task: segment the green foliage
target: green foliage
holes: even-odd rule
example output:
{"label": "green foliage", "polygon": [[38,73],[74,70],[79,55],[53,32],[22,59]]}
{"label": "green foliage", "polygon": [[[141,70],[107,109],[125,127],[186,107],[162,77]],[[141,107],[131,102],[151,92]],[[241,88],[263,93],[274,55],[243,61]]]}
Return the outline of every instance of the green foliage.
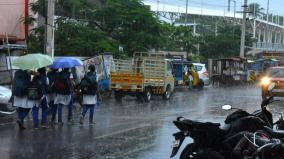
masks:
{"label": "green foliage", "polygon": [[[206,33],[200,37],[192,35],[192,27],[184,26],[176,26],[166,23],[161,23],[150,9],[150,7],[145,5],[139,0],[96,0],[92,1],[88,0],[58,0],[56,3],[56,14],[57,16],[55,34],[55,55],[65,55],[88,56],[92,56],[98,53],[105,52],[112,52],[117,57],[124,58],[131,55],[135,52],[140,51],[148,51],[153,49],[157,50],[176,51],[184,51],[188,53],[193,53],[191,59],[196,61],[211,57],[238,55],[239,51],[240,35],[239,27],[235,27],[235,32],[233,28],[224,23],[219,26],[218,36]],[[28,44],[30,52],[43,52],[44,36],[44,29],[42,25],[41,27],[34,29],[28,40]],[[45,17],[45,0],[39,0],[30,6],[33,11]],[[197,55],[197,49],[195,46],[200,43],[200,55]],[[30,18],[26,22],[31,23],[35,20]],[[119,46],[123,46],[123,52],[119,51]],[[250,41],[246,44],[250,45]]]}
{"label": "green foliage", "polygon": [[163,50],[174,51],[184,51],[188,53],[197,51],[194,45],[198,44],[200,40],[199,39],[198,37],[193,36],[192,31],[193,30],[189,27],[183,26],[176,26],[164,23],[162,27],[162,32],[161,34],[163,38],[161,40],[162,42],[161,47]]}
{"label": "green foliage", "polygon": [[117,0],[107,0],[105,5],[94,13],[94,20],[99,22],[98,27],[105,31],[109,36],[118,41],[121,46],[123,46],[125,52],[129,55],[137,51],[146,51],[153,48],[157,48],[159,46],[160,32],[160,23],[157,18],[155,18],[149,7],[142,4],[141,0],[123,0],[125,1]]}
{"label": "green foliage", "polygon": [[[201,43],[200,52],[203,57],[208,58],[228,57],[233,56],[239,56],[240,48],[240,42],[241,36],[240,38],[241,32],[240,27],[235,26],[231,25],[223,25],[219,27],[219,31],[217,36],[214,34],[204,35],[203,38],[203,42]],[[252,42],[251,35],[246,35],[246,46],[251,46],[253,41]]]}
{"label": "green foliage", "polygon": [[253,17],[254,16],[257,18],[259,18],[264,15],[266,14],[263,13],[264,9],[264,8],[261,7],[260,4],[256,3],[251,3],[251,5],[250,3],[248,7],[249,15]]}

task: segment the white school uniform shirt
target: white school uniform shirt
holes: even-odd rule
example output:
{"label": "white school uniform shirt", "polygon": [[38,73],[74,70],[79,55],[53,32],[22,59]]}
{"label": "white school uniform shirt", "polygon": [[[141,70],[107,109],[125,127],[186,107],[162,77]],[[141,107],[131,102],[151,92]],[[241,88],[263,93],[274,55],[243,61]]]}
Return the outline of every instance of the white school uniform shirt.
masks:
{"label": "white school uniform shirt", "polygon": [[83,105],[96,105],[97,103],[97,95],[84,95],[83,93]]}
{"label": "white school uniform shirt", "polygon": [[27,101],[28,102],[27,96],[20,97],[16,96],[14,96],[14,101],[13,106],[17,107],[26,108],[32,108],[32,106],[28,105]]}
{"label": "white school uniform shirt", "polygon": [[71,101],[72,95],[68,95],[56,94],[54,101],[54,104],[59,104],[68,105]]}

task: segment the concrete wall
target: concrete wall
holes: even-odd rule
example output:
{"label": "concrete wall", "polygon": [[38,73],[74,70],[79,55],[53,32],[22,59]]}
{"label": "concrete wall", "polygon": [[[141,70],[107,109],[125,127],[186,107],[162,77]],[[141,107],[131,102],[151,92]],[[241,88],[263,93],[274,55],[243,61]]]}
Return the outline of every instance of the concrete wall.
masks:
{"label": "concrete wall", "polygon": [[26,16],[25,15],[25,0],[1,0],[0,3],[0,36],[5,36],[5,34],[16,37],[20,39],[24,39],[25,37],[25,26],[24,24],[20,22],[22,17]]}

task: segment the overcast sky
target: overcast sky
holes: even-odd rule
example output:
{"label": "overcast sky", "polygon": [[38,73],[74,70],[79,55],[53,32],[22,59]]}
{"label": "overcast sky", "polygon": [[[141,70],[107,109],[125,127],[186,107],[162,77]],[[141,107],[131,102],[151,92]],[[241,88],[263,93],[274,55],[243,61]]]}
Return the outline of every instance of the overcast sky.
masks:
{"label": "overcast sky", "polygon": [[[228,0],[187,0],[189,1],[188,6],[199,8],[208,9],[225,11],[228,7]],[[269,6],[270,13],[276,14],[284,16],[284,0],[270,0],[270,8]],[[164,5],[170,5],[177,6],[180,8],[184,8],[186,4],[186,0],[159,0],[159,6],[160,10],[163,6]],[[260,4],[262,8],[266,9],[263,11],[266,13],[267,4],[267,0],[248,0],[248,5],[249,3],[253,3],[255,2]],[[241,6],[243,5],[243,1],[245,0],[236,0],[236,9],[237,11],[241,11],[242,10]],[[156,8],[157,0],[144,0],[144,1],[152,4],[155,5]],[[231,3],[231,10],[233,10],[234,3],[232,1]]]}

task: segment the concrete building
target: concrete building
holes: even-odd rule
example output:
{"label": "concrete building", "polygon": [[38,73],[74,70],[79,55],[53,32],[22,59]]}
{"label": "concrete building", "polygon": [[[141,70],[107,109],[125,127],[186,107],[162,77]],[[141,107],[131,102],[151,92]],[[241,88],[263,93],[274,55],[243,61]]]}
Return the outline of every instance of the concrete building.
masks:
{"label": "concrete building", "polygon": [[[23,23],[23,19],[28,16],[34,14],[30,11],[29,4],[30,4],[36,1],[37,0],[1,0],[0,3],[0,42],[1,44],[6,37],[6,34],[9,38],[10,43],[23,43],[25,40],[29,32],[30,27],[35,27]],[[32,15],[35,16],[37,15]]]}

